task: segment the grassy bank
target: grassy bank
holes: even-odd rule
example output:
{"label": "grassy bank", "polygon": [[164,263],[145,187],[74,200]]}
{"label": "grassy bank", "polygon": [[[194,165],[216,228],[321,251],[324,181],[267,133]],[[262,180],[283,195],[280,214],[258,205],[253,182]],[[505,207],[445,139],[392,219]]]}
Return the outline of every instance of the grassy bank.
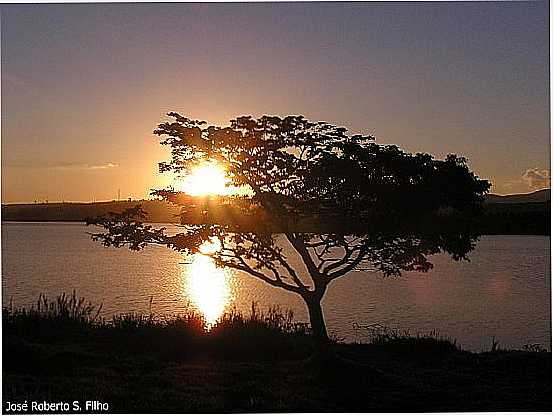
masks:
{"label": "grassy bank", "polygon": [[63,296],[53,301],[42,297],[32,309],[4,308],[3,313],[3,402],[96,400],[109,403],[110,412],[179,412],[406,411],[551,411],[551,353],[537,350],[507,351],[497,349],[484,353],[473,353],[461,350],[454,343],[431,334],[414,336],[387,330],[376,330],[369,344],[332,344],[336,357],[324,361],[309,359],[312,353],[308,326],[294,322],[292,315],[276,308],[261,312],[254,307],[248,316],[235,312],[226,315],[208,331],[201,316],[192,312],[168,319],[135,315],[118,316],[109,321],[101,320],[97,308],[74,296]]}

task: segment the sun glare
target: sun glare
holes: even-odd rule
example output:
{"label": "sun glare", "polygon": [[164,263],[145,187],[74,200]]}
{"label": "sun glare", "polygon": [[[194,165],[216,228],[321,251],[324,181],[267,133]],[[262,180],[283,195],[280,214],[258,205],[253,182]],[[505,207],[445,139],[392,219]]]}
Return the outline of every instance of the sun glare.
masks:
{"label": "sun glare", "polygon": [[221,249],[221,245],[218,239],[214,238],[203,243],[200,247],[200,252],[193,255],[191,266],[183,270],[184,282],[184,288],[187,296],[204,316],[208,328],[212,327],[221,316],[232,299],[232,293],[230,281],[232,275],[230,271],[225,269],[216,267],[212,259],[204,254],[212,253]]}
{"label": "sun glare", "polygon": [[229,193],[229,189],[227,186],[228,181],[225,170],[221,165],[211,162],[205,162],[192,170],[192,172],[183,179],[181,183],[180,190],[192,196],[221,195],[225,195]]}
{"label": "sun glare", "polygon": [[206,255],[215,253],[221,250],[222,246],[220,240],[216,237],[211,237],[210,239],[202,243],[199,248],[200,253]]}

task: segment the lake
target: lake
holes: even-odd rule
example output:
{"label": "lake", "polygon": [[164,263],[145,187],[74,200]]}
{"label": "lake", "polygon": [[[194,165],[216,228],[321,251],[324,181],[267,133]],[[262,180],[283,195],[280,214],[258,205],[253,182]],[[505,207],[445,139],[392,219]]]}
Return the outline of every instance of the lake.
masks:
{"label": "lake", "polygon": [[[436,330],[441,334],[455,339],[464,348],[471,350],[489,350],[494,336],[502,347],[519,348],[526,344],[539,344],[551,351],[550,309],[550,238],[545,236],[483,236],[470,256],[470,262],[456,262],[443,255],[433,256],[434,269],[427,273],[405,273],[401,278],[385,278],[378,273],[358,271],[336,280],[331,284],[323,301],[323,305],[329,332],[347,341],[363,341],[367,335],[365,331],[353,326],[378,323],[415,333]],[[200,311],[211,324],[224,312],[233,308],[248,312],[254,300],[262,310],[274,304],[293,311],[297,321],[308,321],[307,310],[299,296],[268,285],[238,272],[216,268],[207,257],[199,256],[187,258],[164,247],[151,246],[140,252],[104,247],[99,243],[91,241],[87,231],[93,230],[79,223],[30,223],[2,222],[2,298],[4,306],[11,300],[15,306],[30,306],[42,292],[53,298],[60,293],[73,291],[96,304],[103,303],[102,315],[108,318],[117,313],[155,313],[159,315],[175,315],[191,308]]]}

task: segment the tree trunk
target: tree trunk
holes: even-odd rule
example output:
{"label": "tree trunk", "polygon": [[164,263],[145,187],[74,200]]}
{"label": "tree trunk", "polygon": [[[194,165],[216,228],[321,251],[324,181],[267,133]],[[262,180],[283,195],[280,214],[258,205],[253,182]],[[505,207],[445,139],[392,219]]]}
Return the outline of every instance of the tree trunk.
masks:
{"label": "tree trunk", "polygon": [[327,332],[326,325],[323,314],[320,299],[316,298],[305,298],[308,309],[310,321],[312,332],[317,348],[325,348],[328,346],[329,340]]}

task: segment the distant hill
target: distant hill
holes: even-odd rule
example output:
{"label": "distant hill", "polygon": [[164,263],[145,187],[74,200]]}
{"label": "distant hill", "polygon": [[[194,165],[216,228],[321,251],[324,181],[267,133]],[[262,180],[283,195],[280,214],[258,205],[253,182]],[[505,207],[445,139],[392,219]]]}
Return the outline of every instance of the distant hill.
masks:
{"label": "distant hill", "polygon": [[185,223],[194,224],[204,223],[207,209],[216,223],[227,224],[237,224],[245,228],[253,228],[259,223],[269,224],[270,220],[261,210],[249,209],[251,213],[247,214],[243,211],[244,201],[239,199],[230,203],[228,198],[214,196],[208,198],[185,196],[178,199],[184,207],[183,211],[178,205],[159,200],[110,201],[91,203],[70,203],[6,204],[1,206],[2,221],[39,222],[85,222],[87,218],[91,218],[110,213],[120,213],[124,210],[139,205],[147,214],[146,221],[153,223],[180,223],[182,213]]}
{"label": "distant hill", "polygon": [[490,194],[486,196],[486,202],[491,204],[496,203],[527,203],[546,202],[550,202],[551,199],[550,194],[551,189],[544,189],[533,192],[524,194],[500,195]]}
{"label": "distant hill", "polygon": [[15,204],[8,204],[2,205],[2,221],[31,221],[35,222],[52,221],[84,222],[88,218],[98,216],[112,212],[119,213],[128,208],[134,207],[139,204],[150,214],[149,218],[151,222],[170,223],[179,221],[178,215],[180,211],[179,207],[162,201],[152,200],[138,200],[136,201],[115,201],[88,203],[74,203],[70,202],[62,203]]}
{"label": "distant hill", "polygon": [[[475,224],[481,234],[530,235],[550,235],[551,214],[550,188],[531,193],[501,196],[492,194],[487,196],[484,206],[484,215],[475,219]],[[110,212],[119,212],[139,204],[148,214],[148,221],[156,223],[179,223],[181,210],[177,205],[158,200],[140,200],[136,201],[118,201],[87,203],[2,204],[2,221],[27,221],[31,222],[54,221],[65,221],[84,222],[86,218],[98,216]],[[187,196],[181,202],[186,208],[182,213],[186,223],[204,223],[206,209],[208,205],[213,219],[216,223],[240,226],[244,230],[253,230],[262,225],[276,230],[270,219],[262,210],[246,201],[232,201],[217,197],[206,199]],[[314,227],[318,227],[317,218],[312,220],[308,219],[299,227],[300,231],[307,232]]]}

